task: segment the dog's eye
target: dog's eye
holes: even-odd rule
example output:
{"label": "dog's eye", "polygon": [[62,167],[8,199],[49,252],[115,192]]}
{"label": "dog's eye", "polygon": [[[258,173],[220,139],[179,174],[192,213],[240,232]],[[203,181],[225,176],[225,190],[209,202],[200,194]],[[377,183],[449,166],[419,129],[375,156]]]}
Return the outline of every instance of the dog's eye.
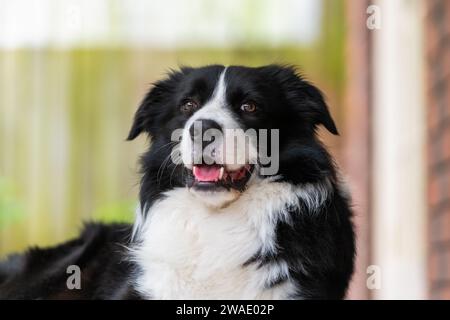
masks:
{"label": "dog's eye", "polygon": [[244,112],[248,113],[252,113],[256,111],[257,109],[256,105],[253,103],[246,103],[242,105],[241,105],[240,109]]}
{"label": "dog's eye", "polygon": [[195,101],[191,100],[187,100],[180,106],[180,110],[184,113],[189,113],[197,109],[198,108],[198,104]]}

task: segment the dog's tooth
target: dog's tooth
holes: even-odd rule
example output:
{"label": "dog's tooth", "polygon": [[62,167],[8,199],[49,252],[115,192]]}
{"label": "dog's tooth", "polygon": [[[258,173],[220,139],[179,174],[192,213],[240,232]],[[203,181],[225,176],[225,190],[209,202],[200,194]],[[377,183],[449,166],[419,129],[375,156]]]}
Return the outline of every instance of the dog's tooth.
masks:
{"label": "dog's tooth", "polygon": [[192,172],[195,180],[197,180],[198,171],[198,167],[197,166],[193,166],[193,170]]}
{"label": "dog's tooth", "polygon": [[220,181],[223,177],[224,173],[224,167],[221,167],[220,170],[219,175],[219,179]]}

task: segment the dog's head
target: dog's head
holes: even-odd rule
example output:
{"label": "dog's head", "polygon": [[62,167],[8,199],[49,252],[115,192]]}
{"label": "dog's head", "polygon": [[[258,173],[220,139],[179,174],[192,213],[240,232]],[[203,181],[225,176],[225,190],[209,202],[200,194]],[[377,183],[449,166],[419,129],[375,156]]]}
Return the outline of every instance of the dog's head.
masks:
{"label": "dog's head", "polygon": [[277,177],[294,183],[311,182],[321,178],[331,166],[330,158],[315,136],[317,125],[322,125],[332,133],[337,135],[337,130],[320,91],[297,74],[293,68],[273,65],[256,68],[214,65],[198,68],[182,68],[169,74],[167,78],[157,82],[145,97],[137,111],[128,139],[132,140],[142,133],[147,133],[152,139],[150,150],[143,156],[143,179],[141,189],[141,203],[148,203],[157,195],[172,188],[187,186],[191,192],[208,205],[220,207],[236,200],[249,185],[267,177]]}

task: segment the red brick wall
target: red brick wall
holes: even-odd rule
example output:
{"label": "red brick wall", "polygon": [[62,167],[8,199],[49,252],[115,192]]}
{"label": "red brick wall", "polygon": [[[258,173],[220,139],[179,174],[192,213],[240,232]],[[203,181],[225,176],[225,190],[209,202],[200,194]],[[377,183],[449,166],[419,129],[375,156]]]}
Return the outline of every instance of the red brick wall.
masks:
{"label": "red brick wall", "polygon": [[433,299],[450,299],[450,0],[435,0],[426,2],[426,21],[425,36],[426,58],[426,90],[428,117],[427,121],[428,127],[428,141],[427,145],[428,165],[429,235],[429,297]]}
{"label": "red brick wall", "polygon": [[343,132],[344,141],[343,148],[344,159],[343,164],[343,172],[347,179],[351,191],[355,215],[354,220],[357,238],[357,251],[356,268],[348,295],[348,299],[370,299],[370,293],[367,288],[366,283],[367,276],[366,270],[370,262],[371,255],[370,248],[370,179],[371,165],[370,161],[371,155],[370,121],[371,113],[371,77],[370,73],[371,65],[371,41],[370,32],[366,26],[367,15],[366,10],[371,3],[367,0],[346,0],[347,25],[346,64],[346,83],[345,124]]}

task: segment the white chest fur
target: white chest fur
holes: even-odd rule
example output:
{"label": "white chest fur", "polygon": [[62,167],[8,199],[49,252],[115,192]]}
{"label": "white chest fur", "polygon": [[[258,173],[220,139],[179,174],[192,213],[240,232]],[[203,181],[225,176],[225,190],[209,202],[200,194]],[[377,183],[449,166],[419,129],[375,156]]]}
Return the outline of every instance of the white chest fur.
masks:
{"label": "white chest fur", "polygon": [[281,299],[289,297],[296,289],[294,284],[289,280],[275,287],[267,288],[266,284],[277,277],[288,275],[288,266],[282,262],[275,265],[268,264],[259,268],[254,264],[242,265],[260,251],[275,251],[275,225],[281,218],[289,222],[289,216],[285,215],[285,207],[298,206],[298,198],[307,197],[312,204],[319,205],[327,195],[313,187],[309,193],[303,188],[295,188],[290,184],[264,181],[250,187],[237,201],[222,209],[210,209],[197,200],[187,189],[181,188],[167,192],[165,198],[157,202],[151,207],[146,219],[139,229],[138,234],[141,243],[134,251],[135,259],[143,271],[136,284],[138,290],[145,296],[158,299]]}

